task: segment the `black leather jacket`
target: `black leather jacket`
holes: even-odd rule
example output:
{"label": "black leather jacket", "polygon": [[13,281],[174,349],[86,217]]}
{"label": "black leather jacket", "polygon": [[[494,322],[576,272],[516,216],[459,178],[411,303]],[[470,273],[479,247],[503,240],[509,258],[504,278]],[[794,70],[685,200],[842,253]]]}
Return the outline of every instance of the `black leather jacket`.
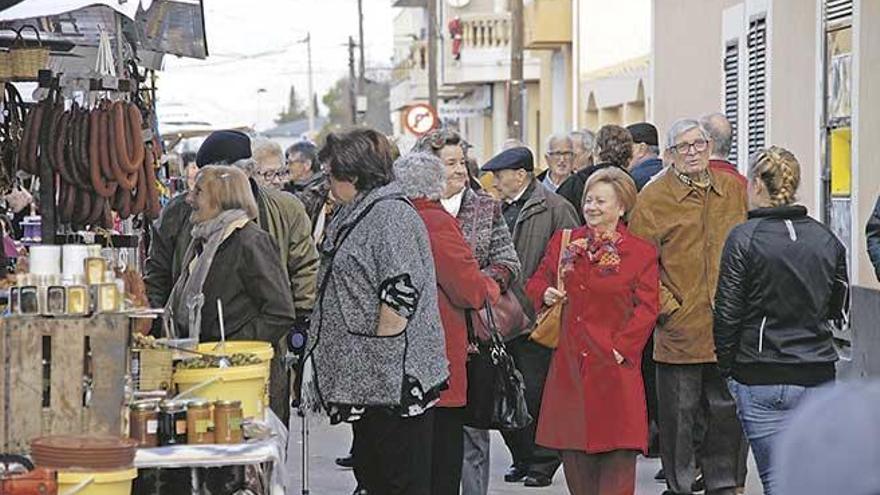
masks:
{"label": "black leather jacket", "polygon": [[874,268],[878,281],[880,281],[880,197],[878,197],[871,215],[866,226],[866,241],[868,254]]}
{"label": "black leather jacket", "polygon": [[752,210],[749,214],[749,220],[731,230],[723,251],[714,311],[714,336],[719,367],[723,375],[736,377],[748,367],[775,366],[773,373],[780,371],[778,367],[796,367],[806,365],[825,365],[833,371],[832,363],[837,360],[829,320],[843,319],[848,302],[848,280],[845,248],[827,227],[807,216],[807,211],[802,205]]}

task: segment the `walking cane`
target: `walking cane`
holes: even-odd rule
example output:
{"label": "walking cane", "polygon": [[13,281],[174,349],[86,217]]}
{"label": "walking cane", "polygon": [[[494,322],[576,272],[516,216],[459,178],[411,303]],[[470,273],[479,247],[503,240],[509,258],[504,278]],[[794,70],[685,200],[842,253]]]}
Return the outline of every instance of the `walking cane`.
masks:
{"label": "walking cane", "polygon": [[294,327],[288,335],[288,372],[290,376],[291,406],[296,409],[296,413],[301,419],[301,435],[302,447],[301,451],[302,473],[302,495],[309,495],[309,429],[307,412],[302,400],[302,378],[305,361],[305,354],[307,338],[306,328],[301,327]]}

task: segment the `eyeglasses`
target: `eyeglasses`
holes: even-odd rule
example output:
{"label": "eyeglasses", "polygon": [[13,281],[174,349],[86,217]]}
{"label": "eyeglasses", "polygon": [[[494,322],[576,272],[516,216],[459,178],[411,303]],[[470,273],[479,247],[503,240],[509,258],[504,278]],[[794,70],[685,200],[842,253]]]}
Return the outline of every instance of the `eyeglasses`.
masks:
{"label": "eyeglasses", "polygon": [[554,151],[550,152],[546,152],[548,156],[554,158],[565,158],[570,157],[574,155],[574,151]]}
{"label": "eyeglasses", "polygon": [[688,153],[692,147],[697,152],[702,152],[706,150],[708,146],[708,141],[704,139],[698,139],[690,143],[686,142],[682,142],[677,144],[672,147],[677,153],[683,155]]}
{"label": "eyeglasses", "polygon": [[288,178],[290,174],[288,169],[284,168],[285,169],[259,171],[259,173],[264,179],[268,180],[279,179],[283,179]]}

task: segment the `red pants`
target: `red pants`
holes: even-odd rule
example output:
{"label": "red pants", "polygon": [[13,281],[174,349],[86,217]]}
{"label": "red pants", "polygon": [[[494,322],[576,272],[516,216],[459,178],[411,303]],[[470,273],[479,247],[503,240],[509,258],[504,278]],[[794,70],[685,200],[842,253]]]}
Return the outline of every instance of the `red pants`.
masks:
{"label": "red pants", "polygon": [[584,452],[567,450],[562,452],[562,460],[565,476],[569,491],[573,495],[633,495],[635,488],[636,451],[628,450],[619,450],[598,454],[588,454]]}

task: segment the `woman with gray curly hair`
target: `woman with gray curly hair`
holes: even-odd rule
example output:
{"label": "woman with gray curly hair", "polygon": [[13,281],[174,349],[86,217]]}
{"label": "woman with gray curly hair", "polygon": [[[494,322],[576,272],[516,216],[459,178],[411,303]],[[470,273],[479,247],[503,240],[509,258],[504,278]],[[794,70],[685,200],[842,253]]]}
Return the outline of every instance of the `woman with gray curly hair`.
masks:
{"label": "woman with gray curly hair", "polygon": [[[424,135],[414,146],[413,151],[430,153],[438,158],[444,167],[446,182],[440,201],[443,208],[457,220],[465,239],[470,246],[482,271],[493,277],[504,295],[522,301],[526,300],[521,282],[516,282],[521,272],[521,265],[512,240],[511,234],[502,214],[501,202],[478,188],[479,184],[466,166],[465,143],[457,132],[447,129],[440,129]],[[462,468],[462,494],[467,495],[486,495],[488,491],[490,460],[490,436],[487,430],[465,427],[464,450],[464,464]]]}
{"label": "woman with gray curly hair", "polygon": [[463,437],[464,408],[467,398],[467,382],[466,365],[468,341],[465,311],[482,308],[486,303],[495,303],[500,295],[500,289],[491,276],[482,272],[455,219],[443,209],[440,199],[446,187],[446,173],[440,160],[433,155],[425,153],[412,153],[399,158],[394,165],[394,173],[403,191],[415,206],[427,229],[435,266],[438,300],[442,325],[444,330],[450,375],[448,389],[442,392],[435,411],[432,457],[431,495],[455,495],[459,493],[463,458]]}

